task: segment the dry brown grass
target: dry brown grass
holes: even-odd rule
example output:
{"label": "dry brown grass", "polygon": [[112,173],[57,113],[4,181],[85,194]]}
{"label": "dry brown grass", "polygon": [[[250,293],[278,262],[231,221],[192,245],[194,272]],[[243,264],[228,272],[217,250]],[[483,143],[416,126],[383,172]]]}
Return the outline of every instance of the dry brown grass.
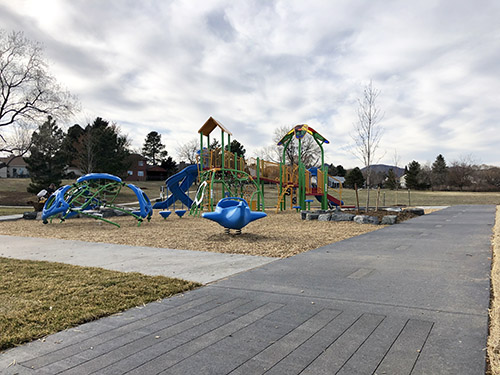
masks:
{"label": "dry brown grass", "polygon": [[492,243],[492,249],[493,253],[491,277],[491,287],[490,320],[490,329],[488,341],[488,354],[491,374],[496,375],[500,375],[500,206],[497,206],[496,216],[496,220],[493,232]]}
{"label": "dry brown grass", "polygon": [[302,221],[298,213],[290,211],[276,214],[269,212],[267,217],[251,223],[243,229],[241,235],[225,234],[223,228],[216,223],[205,219],[188,216],[180,218],[173,214],[165,221],[156,213],[150,223],[144,222],[139,228],[134,220],[129,217],[117,217],[112,220],[121,224],[120,228],[91,219],[73,219],[60,223],[55,219],[53,223],[44,225],[41,221],[30,221],[24,220],[0,223],[0,234],[33,237],[42,237],[155,247],[176,249],[193,250],[278,257],[286,257],[381,228],[381,226],[369,225],[362,225],[352,222],[336,222]]}
{"label": "dry brown grass", "polygon": [[159,276],[147,276],[136,273],[126,273],[96,268],[75,266],[57,263],[0,258],[0,339],[0,351],[95,319],[170,296],[174,294],[192,289],[200,284]]}

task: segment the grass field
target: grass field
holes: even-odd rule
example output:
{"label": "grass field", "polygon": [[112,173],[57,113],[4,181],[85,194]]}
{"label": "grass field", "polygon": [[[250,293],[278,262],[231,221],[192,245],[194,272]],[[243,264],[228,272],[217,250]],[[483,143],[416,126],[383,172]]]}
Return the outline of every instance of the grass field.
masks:
{"label": "grass field", "polygon": [[30,207],[22,208],[1,207],[0,208],[0,216],[12,215],[17,214],[21,214],[27,211],[31,210],[31,208]]}
{"label": "grass field", "polygon": [[159,276],[153,277],[135,273],[125,273],[97,268],[75,266],[57,263],[0,258],[0,333],[0,351],[92,320],[177,294],[197,287],[200,284]]}
{"label": "grass field", "polygon": [[[382,189],[380,193],[379,205],[384,206],[405,205],[420,206],[443,206],[463,204],[500,204],[500,192],[488,192],[484,193],[470,192],[419,191],[411,191],[409,195],[407,190],[394,191]],[[30,181],[29,179],[0,179],[0,205],[26,205],[29,200],[36,201],[36,196],[25,191]],[[165,185],[163,181],[138,181],[132,183],[142,189],[148,196],[153,201],[160,196],[160,187]],[[265,204],[267,209],[275,207],[278,195],[276,185],[271,185],[264,186],[265,198]],[[343,189],[342,194],[342,199],[345,205],[356,205],[356,199],[354,190],[350,189]],[[118,203],[131,202],[135,200],[135,194],[129,189],[123,188],[117,200]],[[362,208],[366,203],[366,190],[359,190],[359,201]],[[377,196],[377,190],[370,190],[370,205],[375,207]],[[193,198],[197,187],[193,186],[188,194]],[[62,184],[72,184],[75,180],[64,180]],[[332,195],[338,197],[338,194],[331,192]],[[314,204],[319,207],[319,202]]]}
{"label": "grass field", "polygon": [[[3,205],[16,206],[14,205],[24,206],[28,205],[27,201],[36,201],[37,199],[36,195],[27,192],[26,189],[30,183],[30,179],[10,179],[2,178],[0,181],[0,206]],[[150,199],[153,200],[160,196],[160,186],[164,185],[164,181],[143,181],[145,182],[134,181],[133,184],[143,189]],[[135,195],[129,188],[123,188],[119,195],[117,202],[121,203],[130,202],[135,199]],[[72,185],[76,180],[63,180],[61,185]]]}
{"label": "grass field", "polygon": [[[394,191],[382,189],[380,195],[380,205],[387,206],[401,205],[424,206],[445,206],[465,204],[491,204],[496,205],[500,204],[500,192],[460,192],[438,191],[419,191],[413,190],[409,192],[405,190]],[[356,204],[355,191],[351,189],[343,189],[342,196],[345,203],[351,205]],[[359,190],[359,196],[360,206],[364,206],[366,203],[367,190]],[[377,190],[370,190],[370,205],[374,207],[377,197]]]}

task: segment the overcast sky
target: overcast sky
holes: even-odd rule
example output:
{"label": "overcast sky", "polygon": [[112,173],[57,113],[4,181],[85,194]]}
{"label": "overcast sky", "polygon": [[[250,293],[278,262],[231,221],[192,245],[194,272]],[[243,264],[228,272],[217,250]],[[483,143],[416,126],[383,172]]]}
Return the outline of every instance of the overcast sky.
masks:
{"label": "overcast sky", "polygon": [[197,131],[210,116],[223,123],[246,148],[248,156],[254,156],[262,146],[272,145],[273,132],[277,127],[308,123],[331,142],[325,146],[327,162],[351,167],[363,165],[350,151],[358,99],[369,80],[381,92],[376,102],[384,114],[381,124],[384,130],[380,148],[381,163],[393,164],[395,151],[400,155],[400,166],[415,160],[432,163],[440,152],[448,162],[470,155],[479,163],[500,165],[500,0],[427,0],[413,1],[367,0],[283,1],[251,0],[187,0],[183,1],[143,0],[0,0],[0,28],[24,31],[27,37],[42,43],[53,76],[81,100],[82,111],[71,123],[84,125],[98,116],[118,124],[138,150],[149,131],[159,131],[170,155],[176,157],[177,146],[198,137]]}

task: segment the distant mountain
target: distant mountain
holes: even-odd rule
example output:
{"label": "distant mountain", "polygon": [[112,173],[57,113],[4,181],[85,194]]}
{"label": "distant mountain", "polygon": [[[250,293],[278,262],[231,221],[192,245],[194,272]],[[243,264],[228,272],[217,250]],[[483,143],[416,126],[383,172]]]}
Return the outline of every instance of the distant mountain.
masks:
{"label": "distant mountain", "polygon": [[[372,173],[377,173],[381,172],[387,174],[389,170],[390,169],[394,169],[393,170],[397,177],[401,177],[404,173],[405,172],[404,168],[401,168],[393,166],[382,164],[375,164],[371,166]],[[365,167],[360,170],[363,172],[368,168]]]}

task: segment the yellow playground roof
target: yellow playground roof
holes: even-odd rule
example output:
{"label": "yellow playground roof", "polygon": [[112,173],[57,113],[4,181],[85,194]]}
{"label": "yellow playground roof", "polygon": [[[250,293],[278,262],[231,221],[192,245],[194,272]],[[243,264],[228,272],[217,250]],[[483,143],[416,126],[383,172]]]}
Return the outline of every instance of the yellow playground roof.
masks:
{"label": "yellow playground roof", "polygon": [[218,127],[227,134],[232,135],[232,133],[226,129],[223,125],[212,117],[210,117],[199,130],[198,133],[202,133],[204,136],[208,136],[216,127]]}

